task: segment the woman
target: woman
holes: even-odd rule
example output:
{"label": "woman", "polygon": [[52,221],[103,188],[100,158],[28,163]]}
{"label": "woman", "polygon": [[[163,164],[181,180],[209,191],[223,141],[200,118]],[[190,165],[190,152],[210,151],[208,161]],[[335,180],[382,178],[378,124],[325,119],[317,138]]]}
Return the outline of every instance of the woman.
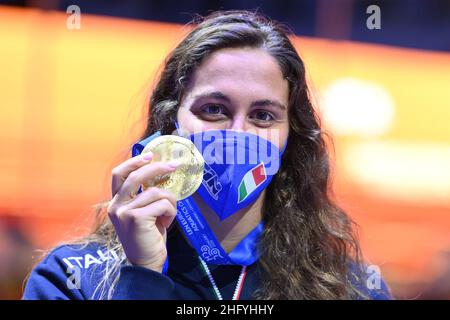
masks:
{"label": "woman", "polygon": [[[153,154],[138,155],[118,165],[112,172],[112,197],[94,233],[76,243],[55,248],[33,271],[27,283],[24,299],[293,299],[386,299],[391,297],[383,281],[380,286],[370,286],[360,259],[360,248],[353,234],[351,219],[329,198],[329,158],[319,120],[310,101],[303,63],[287,36],[288,32],[275,22],[253,12],[231,11],[211,14],[195,27],[167,58],[164,69],[151,97],[147,127],[142,138],[171,134],[178,128],[191,134],[213,131],[234,132],[240,136],[250,131],[281,155],[281,165],[271,174],[267,174],[248,206],[230,206],[228,202],[206,197],[198,191],[190,198],[206,227],[223,258],[218,262],[205,256],[180,221],[180,204],[170,192],[154,187],[138,193],[139,187],[146,181],[176,171],[179,163],[150,163]],[[228,181],[221,188],[235,193],[236,182]],[[206,187],[204,176],[202,188]]]}

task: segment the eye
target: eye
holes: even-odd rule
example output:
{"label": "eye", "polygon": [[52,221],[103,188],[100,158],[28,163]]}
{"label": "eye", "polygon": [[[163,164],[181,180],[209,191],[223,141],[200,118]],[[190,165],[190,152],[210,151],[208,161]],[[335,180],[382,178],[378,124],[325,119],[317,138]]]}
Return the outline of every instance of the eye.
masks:
{"label": "eye", "polygon": [[224,114],[226,113],[223,107],[219,105],[208,105],[203,108],[202,109],[203,112],[212,115]]}
{"label": "eye", "polygon": [[257,121],[262,122],[269,122],[275,120],[275,117],[269,112],[262,110],[257,110],[256,112],[252,113],[253,114],[249,117]]}
{"label": "eye", "polygon": [[199,114],[204,120],[211,121],[227,119],[228,117],[228,112],[226,108],[224,106],[215,104],[209,104],[211,105],[206,105],[201,108],[199,112]]}

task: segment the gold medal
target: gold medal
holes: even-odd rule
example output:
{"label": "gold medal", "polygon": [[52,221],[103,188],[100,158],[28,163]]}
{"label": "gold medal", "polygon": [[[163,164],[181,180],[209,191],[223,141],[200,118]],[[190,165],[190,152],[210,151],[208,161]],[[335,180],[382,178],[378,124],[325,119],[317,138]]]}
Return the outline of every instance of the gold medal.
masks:
{"label": "gold medal", "polygon": [[204,164],[204,160],[202,156],[195,146],[192,141],[182,137],[173,135],[163,135],[154,139],[147,144],[141,154],[146,153],[150,151],[154,154],[151,163],[158,162],[163,162],[176,161],[180,163],[176,170],[172,172],[156,178],[154,181],[143,185],[143,189],[153,186],[170,191],[174,194],[177,200],[181,200],[190,196],[197,190],[201,183],[203,178]]}

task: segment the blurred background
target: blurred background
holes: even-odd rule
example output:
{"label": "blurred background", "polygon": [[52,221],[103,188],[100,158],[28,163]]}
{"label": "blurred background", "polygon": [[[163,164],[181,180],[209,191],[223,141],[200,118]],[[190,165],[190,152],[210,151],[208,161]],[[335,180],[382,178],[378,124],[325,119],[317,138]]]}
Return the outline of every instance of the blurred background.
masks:
{"label": "blurred background", "polygon": [[[255,9],[289,25],[296,35],[292,40],[306,64],[317,107],[321,111],[326,128],[333,134],[335,145],[335,191],[338,201],[360,225],[359,234],[367,262],[379,266],[397,299],[450,299],[450,0],[406,0],[366,1],[362,0],[274,1],[175,1],[53,1],[0,1],[0,176],[0,300],[21,298],[23,281],[42,251],[86,233],[91,225],[95,205],[109,198],[110,170],[129,156],[130,147],[138,138],[143,128],[146,101],[164,58],[189,29],[183,25],[195,16],[219,9]],[[366,12],[370,4],[380,8],[380,29],[368,29],[367,22],[373,12]],[[71,5],[77,5],[81,12],[78,30],[69,22],[74,11],[66,10]]]}

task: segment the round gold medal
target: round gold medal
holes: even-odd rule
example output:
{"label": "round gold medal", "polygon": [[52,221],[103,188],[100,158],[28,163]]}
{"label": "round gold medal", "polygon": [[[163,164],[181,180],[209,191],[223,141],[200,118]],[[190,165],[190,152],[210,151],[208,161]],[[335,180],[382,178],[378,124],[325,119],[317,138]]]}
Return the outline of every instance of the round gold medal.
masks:
{"label": "round gold medal", "polygon": [[154,154],[151,163],[158,162],[163,162],[176,161],[180,163],[176,170],[168,174],[161,176],[150,182],[143,185],[143,189],[153,186],[172,192],[175,196],[177,200],[181,200],[190,196],[197,190],[201,183],[203,178],[204,164],[204,159],[193,143],[189,140],[180,136],[170,135],[163,135],[154,139],[147,144],[141,154],[146,153],[150,151]]}

